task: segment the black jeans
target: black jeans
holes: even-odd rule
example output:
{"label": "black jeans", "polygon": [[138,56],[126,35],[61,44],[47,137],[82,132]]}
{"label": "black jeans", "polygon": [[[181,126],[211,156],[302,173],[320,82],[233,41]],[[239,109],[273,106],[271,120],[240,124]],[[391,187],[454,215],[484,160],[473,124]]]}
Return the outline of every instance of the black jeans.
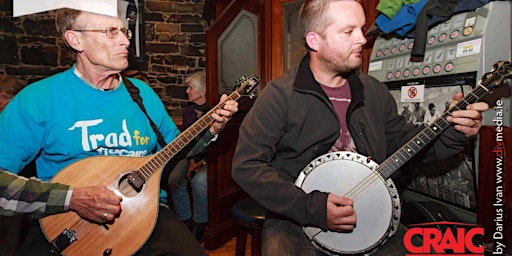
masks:
{"label": "black jeans", "polygon": [[[147,242],[143,246],[135,255],[140,256],[173,255],[181,255],[186,256],[199,255],[203,256],[207,255],[206,253],[186,226],[176,216],[171,210],[164,206],[160,206],[157,222],[153,231]],[[51,256],[49,243],[46,239],[38,223],[34,223],[26,240],[17,255],[21,256],[46,255]]]}
{"label": "black jeans", "polygon": [[[303,232],[301,227],[295,223],[283,219],[269,218],[265,220],[262,232],[262,256],[272,256],[276,255],[283,256],[322,256],[327,255],[317,248],[312,243]],[[385,243],[373,253],[373,255],[392,256],[402,256],[408,254],[403,245],[403,237],[406,230],[405,226],[400,225],[396,233]]]}

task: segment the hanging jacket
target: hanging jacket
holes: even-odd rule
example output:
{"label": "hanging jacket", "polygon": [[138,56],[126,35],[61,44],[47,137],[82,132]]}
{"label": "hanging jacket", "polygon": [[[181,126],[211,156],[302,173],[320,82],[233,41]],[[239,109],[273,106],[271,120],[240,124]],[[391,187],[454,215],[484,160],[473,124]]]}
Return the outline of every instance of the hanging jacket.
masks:
{"label": "hanging jacket", "polygon": [[407,37],[414,38],[414,45],[411,51],[411,62],[422,62],[425,54],[427,35],[429,28],[433,27],[433,26],[446,21],[455,14],[475,10],[494,0],[466,0],[462,1],[454,0],[429,0],[429,2],[424,6],[417,18],[415,30],[407,35]]}
{"label": "hanging jacket", "polygon": [[416,19],[422,9],[429,0],[422,0],[418,2],[413,4],[404,5],[400,10],[394,17],[390,19],[386,15],[380,14],[375,21],[375,23],[379,29],[381,31],[386,34],[395,33],[401,36],[405,36],[409,31],[413,29],[416,23]]}
{"label": "hanging jacket", "polygon": [[420,1],[421,0],[384,0],[380,1],[376,8],[379,12],[385,15],[389,18],[391,19],[392,18],[399,12],[401,8],[405,5],[416,3]]}

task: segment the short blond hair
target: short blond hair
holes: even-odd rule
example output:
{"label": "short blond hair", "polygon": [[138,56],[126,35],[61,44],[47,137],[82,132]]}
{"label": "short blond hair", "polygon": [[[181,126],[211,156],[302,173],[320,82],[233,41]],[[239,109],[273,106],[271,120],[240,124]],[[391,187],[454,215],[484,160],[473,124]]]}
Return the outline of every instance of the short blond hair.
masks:
{"label": "short blond hair", "polygon": [[311,50],[306,41],[306,35],[310,32],[314,32],[318,34],[323,38],[325,38],[325,31],[327,27],[332,23],[331,18],[328,14],[329,4],[340,1],[356,1],[354,0],[307,0],[301,7],[299,14],[299,24],[300,34],[302,42],[306,49]]}

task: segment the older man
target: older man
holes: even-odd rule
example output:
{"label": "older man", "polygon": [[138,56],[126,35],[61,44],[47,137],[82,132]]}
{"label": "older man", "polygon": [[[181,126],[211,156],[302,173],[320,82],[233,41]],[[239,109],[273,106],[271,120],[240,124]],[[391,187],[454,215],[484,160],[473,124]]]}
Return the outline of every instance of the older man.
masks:
{"label": "older man", "polygon": [[[37,176],[43,180],[50,180],[57,172],[70,164],[92,156],[145,156],[157,152],[162,146],[158,144],[157,134],[150,124],[149,117],[169,144],[180,132],[167,113],[161,101],[150,86],[137,79],[129,79],[130,83],[137,88],[149,118],[133,100],[120,73],[128,66],[128,50],[131,34],[124,26],[120,18],[67,9],[57,11],[56,23],[65,43],[73,52],[76,57],[76,63],[69,69],[30,85],[16,96],[5,109],[0,116],[0,168],[16,173],[35,158],[37,169]],[[157,220],[151,235],[137,253],[137,255],[206,255],[194,237],[169,209],[159,207]],[[73,190],[70,209],[81,217],[94,223],[115,223],[115,219],[123,214],[122,204],[123,198],[104,185],[97,185]],[[50,246],[39,225],[34,225],[20,252],[21,255],[50,255]],[[205,136],[210,139],[222,129],[233,113],[238,110],[236,101],[228,100],[224,107],[212,115],[213,123]],[[128,237],[135,234],[120,233],[116,235]],[[75,170],[77,176],[81,176],[81,170]],[[87,254],[87,247],[83,253]]]}

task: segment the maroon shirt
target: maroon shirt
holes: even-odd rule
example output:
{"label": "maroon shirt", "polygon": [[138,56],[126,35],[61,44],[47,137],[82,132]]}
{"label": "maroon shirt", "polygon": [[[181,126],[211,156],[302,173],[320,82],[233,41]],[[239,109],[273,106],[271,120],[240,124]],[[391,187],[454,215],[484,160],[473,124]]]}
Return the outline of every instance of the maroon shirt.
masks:
{"label": "maroon shirt", "polygon": [[354,141],[348,129],[347,122],[346,118],[347,110],[351,101],[351,96],[350,87],[347,80],[341,87],[334,88],[322,85],[321,86],[331,102],[339,118],[341,127],[340,131],[340,135],[335,143],[329,152],[344,151],[356,152],[356,149]]}

